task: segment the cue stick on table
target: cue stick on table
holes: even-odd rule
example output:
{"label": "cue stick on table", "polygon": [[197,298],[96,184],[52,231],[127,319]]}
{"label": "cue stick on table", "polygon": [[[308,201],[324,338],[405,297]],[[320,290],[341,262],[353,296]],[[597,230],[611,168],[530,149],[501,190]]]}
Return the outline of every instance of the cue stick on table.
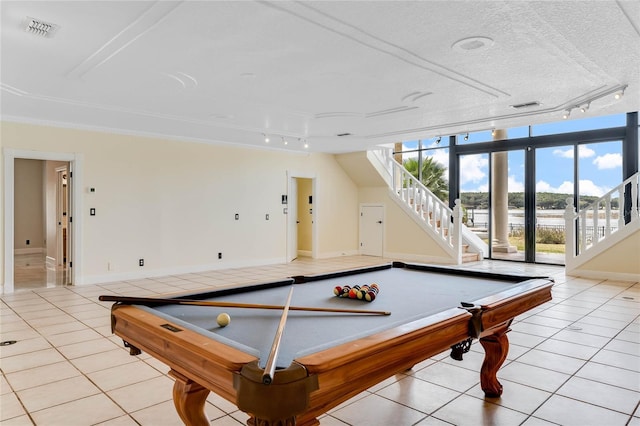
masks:
{"label": "cue stick on table", "polygon": [[293,291],[293,287],[291,287],[286,303],[284,307],[271,349],[265,368],[262,380],[264,384],[268,385],[272,383],[273,377],[275,373],[277,355],[279,351],[282,336],[286,322]]}
{"label": "cue stick on table", "polygon": [[[226,302],[219,302],[189,299],[156,298],[134,297],[107,295],[102,295],[97,298],[101,301],[108,301],[117,302],[125,304],[137,304],[150,306],[170,304],[218,307],[241,308],[264,309],[272,309],[281,310],[285,306]],[[377,315],[391,315],[390,311],[380,311],[333,308],[307,307],[290,306],[289,310],[324,312],[364,314]]]}

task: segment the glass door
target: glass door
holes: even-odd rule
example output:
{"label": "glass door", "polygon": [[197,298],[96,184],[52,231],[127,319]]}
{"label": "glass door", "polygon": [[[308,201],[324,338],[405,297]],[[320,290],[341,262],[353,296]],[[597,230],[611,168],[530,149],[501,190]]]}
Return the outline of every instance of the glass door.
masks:
{"label": "glass door", "polygon": [[510,151],[497,152],[491,153],[491,221],[492,239],[490,247],[491,258],[496,259],[525,261],[525,196],[524,192],[525,172],[525,154],[523,150]]}
{"label": "glass door", "polygon": [[488,245],[490,244],[490,213],[489,190],[489,154],[483,153],[484,154],[461,155],[459,158],[459,171],[460,198],[462,207],[463,221],[465,225]]}
{"label": "glass door", "polygon": [[563,265],[565,260],[565,227],[564,214],[567,198],[574,198],[574,186],[575,176],[574,157],[576,146],[561,146],[563,147],[539,148],[535,150],[535,186],[536,190],[535,203],[535,261],[541,263],[559,264]]}

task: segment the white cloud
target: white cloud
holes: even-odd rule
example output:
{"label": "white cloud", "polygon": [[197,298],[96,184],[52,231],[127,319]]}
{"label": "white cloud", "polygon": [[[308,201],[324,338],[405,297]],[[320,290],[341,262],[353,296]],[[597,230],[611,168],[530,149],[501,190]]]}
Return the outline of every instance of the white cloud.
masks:
{"label": "white cloud", "polygon": [[581,195],[594,196],[598,196],[598,197],[603,195],[611,190],[611,188],[598,186],[589,180],[579,180],[579,186]]}
{"label": "white cloud", "polygon": [[449,164],[449,153],[447,152],[443,149],[438,149],[436,150],[430,151],[429,156],[433,158],[433,160],[442,165],[448,170]]}
{"label": "white cloud", "polygon": [[536,183],[536,192],[555,192],[551,190],[550,191],[551,187],[550,184],[546,182],[541,180]]}
{"label": "white cloud", "polygon": [[461,156],[460,163],[460,185],[471,182],[476,183],[481,182],[482,180],[487,178],[486,170],[488,166],[488,160],[486,156],[474,155]]}
{"label": "white cloud", "polygon": [[617,153],[608,153],[597,157],[593,160],[593,164],[596,165],[599,170],[609,169],[613,169],[622,166],[622,158],[621,154]]}
{"label": "white cloud", "polygon": [[[574,150],[572,147],[565,150],[557,149],[553,151],[553,154],[559,157],[564,158],[573,159],[574,155]],[[595,155],[595,151],[583,145],[578,146],[579,158],[587,158],[591,157]]]}
{"label": "white cloud", "polygon": [[508,178],[508,192],[524,192],[524,184],[521,182],[517,181],[516,177],[514,175],[510,175]]}
{"label": "white cloud", "polygon": [[[536,192],[546,192],[555,193],[572,194],[574,186],[572,182],[565,181],[557,187],[553,187],[548,183],[541,180],[536,183]],[[603,186],[598,186],[590,180],[579,180],[579,186],[581,195],[594,196],[601,196],[608,192],[610,188]]]}
{"label": "white cloud", "polygon": [[579,158],[589,158],[595,155],[595,151],[583,145],[578,146],[579,152]]}
{"label": "white cloud", "polygon": [[557,149],[553,151],[553,154],[559,157],[572,159],[574,151],[573,148],[568,148],[570,149],[564,150]]}

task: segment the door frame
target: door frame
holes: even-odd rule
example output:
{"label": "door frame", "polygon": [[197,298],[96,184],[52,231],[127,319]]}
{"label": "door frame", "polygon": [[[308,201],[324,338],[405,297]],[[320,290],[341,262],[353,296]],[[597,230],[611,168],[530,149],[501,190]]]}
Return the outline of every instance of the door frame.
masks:
{"label": "door frame", "polygon": [[4,277],[2,292],[6,294],[14,292],[14,233],[15,220],[14,216],[15,194],[15,159],[20,159],[64,161],[69,163],[69,173],[73,172],[73,183],[70,183],[69,194],[69,204],[71,212],[69,227],[70,231],[72,252],[68,253],[68,261],[74,263],[71,269],[70,284],[82,285],[82,253],[81,222],[82,200],[81,193],[82,183],[83,155],[79,153],[48,152],[3,148],[4,162],[4,241]]}
{"label": "door frame", "polygon": [[[380,257],[384,257],[385,250],[386,232],[386,223],[385,225],[386,217],[386,208],[385,204],[381,203],[361,203],[359,206],[359,211],[360,215],[359,222],[359,239],[360,243],[362,242],[363,228],[363,217],[362,215],[363,211],[363,207],[377,207],[381,208],[382,212],[382,221],[381,238]],[[359,254],[363,255],[362,254],[362,250],[360,246],[358,248]]]}
{"label": "door frame", "polygon": [[[292,179],[302,178],[311,179],[311,189],[313,200],[313,205],[311,218],[312,222],[312,243],[311,241],[312,251],[311,256],[313,259],[317,258],[318,252],[318,238],[317,215],[318,207],[316,193],[317,195],[317,179],[315,174],[287,170],[287,204],[285,207],[287,210],[287,215],[290,213],[290,205],[299,201],[291,198],[290,189],[295,184],[297,188],[297,180],[294,184]],[[291,241],[295,240],[297,246],[297,221],[293,220],[287,216],[285,237],[286,241],[286,262],[290,263],[290,249]],[[299,196],[298,190],[295,197]],[[295,255],[297,256],[297,247]]]}

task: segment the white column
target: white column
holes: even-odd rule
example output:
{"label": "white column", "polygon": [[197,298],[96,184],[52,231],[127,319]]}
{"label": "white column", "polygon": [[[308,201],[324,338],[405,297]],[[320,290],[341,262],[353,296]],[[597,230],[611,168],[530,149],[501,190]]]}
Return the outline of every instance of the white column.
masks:
{"label": "white column", "polygon": [[[507,253],[512,253],[517,252],[517,248],[509,244],[508,236],[509,232],[508,213],[508,152],[496,152],[492,154],[492,197],[493,231],[494,237],[492,247],[494,252]],[[493,131],[493,141],[507,139],[507,134],[506,130],[502,129]]]}

